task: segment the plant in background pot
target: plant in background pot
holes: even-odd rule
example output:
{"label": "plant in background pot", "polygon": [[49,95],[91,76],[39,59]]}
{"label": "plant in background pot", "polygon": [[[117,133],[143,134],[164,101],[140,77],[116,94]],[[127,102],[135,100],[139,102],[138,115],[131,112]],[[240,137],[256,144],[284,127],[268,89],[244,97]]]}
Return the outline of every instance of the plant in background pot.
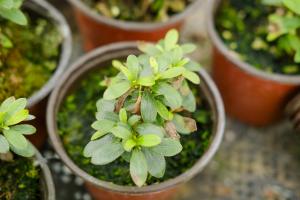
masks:
{"label": "plant in background pot", "polygon": [[242,2],[234,0],[215,0],[209,3],[210,8],[209,21],[209,32],[214,44],[214,57],[213,76],[220,90],[224,100],[226,109],[230,115],[243,121],[255,125],[266,125],[276,121],[282,116],[283,108],[293,93],[296,92],[300,85],[300,16],[299,12],[300,2],[292,0],[267,0],[245,1]]}
{"label": "plant in background pot", "polygon": [[138,1],[130,0],[125,2],[120,0],[115,1],[83,0],[69,0],[73,7],[81,33],[84,39],[84,44],[85,50],[91,50],[99,46],[110,43],[120,41],[135,41],[133,40],[157,41],[162,38],[163,38],[167,31],[173,28],[179,29],[182,25],[186,16],[198,7],[198,5],[202,3],[202,0],[156,0],[152,1],[146,0]]}
{"label": "plant in background pot", "polygon": [[26,98],[15,99],[14,97],[10,97],[3,102],[0,106],[0,166],[1,164],[0,173],[0,198],[5,200],[14,199],[18,200],[25,199],[41,199],[54,200],[54,190],[50,172],[40,154],[35,149],[33,146],[24,136],[34,134],[37,130],[31,125],[22,122],[34,119],[34,116],[30,115],[28,110],[25,109],[27,102]]}
{"label": "plant in background pot", "polygon": [[[0,33],[0,102],[11,96],[20,97],[29,97],[29,107],[32,113],[38,117],[38,129],[40,137],[47,136],[44,129],[44,113],[45,102],[43,101],[51,90],[55,82],[64,70],[70,57],[70,33],[67,25],[62,15],[45,1],[38,1],[34,0],[26,1],[23,7],[23,12],[20,11],[22,1],[10,0],[1,1],[0,14],[1,18]],[[38,142],[42,143],[43,139],[37,138],[34,143]]]}
{"label": "plant in background pot", "polygon": [[[90,53],[74,64],[64,76],[53,93],[48,104],[47,117],[48,130],[55,149],[67,166],[86,181],[86,186],[95,199],[167,199],[174,195],[179,185],[187,181],[198,173],[209,161],[216,151],[221,141],[224,129],[224,114],[221,100],[215,87],[206,73],[200,68],[198,64],[184,55],[196,49],[192,44],[178,45],[178,32],[173,30],[168,32],[165,39],[155,44],[143,43],[139,44],[140,52],[137,48],[136,43],[121,43],[100,48]],[[108,67],[112,61],[113,68]]]}

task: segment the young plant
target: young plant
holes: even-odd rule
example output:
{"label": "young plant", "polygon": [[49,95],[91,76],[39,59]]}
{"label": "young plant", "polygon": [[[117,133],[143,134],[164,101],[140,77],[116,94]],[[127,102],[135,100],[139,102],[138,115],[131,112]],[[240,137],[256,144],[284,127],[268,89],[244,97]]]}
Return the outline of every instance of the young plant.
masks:
{"label": "young plant", "polygon": [[20,25],[27,25],[27,19],[23,12],[20,9],[21,6],[23,2],[23,0],[0,0],[0,16],[11,21]]}
{"label": "young plant", "polygon": [[18,124],[22,122],[34,119],[34,116],[30,115],[28,110],[25,109],[27,102],[26,98],[15,99],[14,97],[10,97],[3,102],[0,106],[0,154],[9,154],[10,151],[14,152],[14,153],[24,157],[30,157],[34,155],[34,149],[30,142],[28,142],[24,135],[30,135],[35,133],[36,131],[35,127],[27,124]]}
{"label": "young plant", "polygon": [[197,130],[196,121],[191,118],[191,113],[196,110],[196,100],[189,86],[189,82],[196,84],[200,83],[199,77],[196,73],[199,69],[200,65],[192,61],[184,55],[195,50],[195,46],[191,44],[182,45],[178,45],[178,31],[172,30],[167,33],[165,38],[156,44],[141,43],[140,50],[145,53],[138,56],[133,55],[129,55],[125,62],[113,60],[113,66],[120,71],[115,77],[108,78],[100,84],[107,87],[104,93],[103,98],[99,99],[96,105],[97,108],[96,121],[91,125],[95,132],[92,136],[90,141],[86,146],[84,150],[84,156],[91,158],[91,163],[98,165],[106,165],[121,157],[130,163],[130,172],[132,179],[137,186],[142,187],[146,182],[148,173],[153,176],[159,178],[163,177],[166,167],[166,162],[165,157],[169,157],[174,156],[181,152],[182,148],[180,141],[180,135],[191,134]]}
{"label": "young plant", "polygon": [[274,6],[276,7],[276,12],[270,15],[269,16],[269,26],[268,28],[269,32],[267,36],[267,42],[276,42],[279,49],[287,54],[291,54],[294,55],[294,63],[300,63],[300,0],[263,0],[263,4]]}

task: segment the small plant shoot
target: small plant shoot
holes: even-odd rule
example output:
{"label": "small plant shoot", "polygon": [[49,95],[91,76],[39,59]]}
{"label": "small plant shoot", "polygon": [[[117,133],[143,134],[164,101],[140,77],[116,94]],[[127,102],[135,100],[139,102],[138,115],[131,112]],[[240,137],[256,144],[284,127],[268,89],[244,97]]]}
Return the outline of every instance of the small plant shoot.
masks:
{"label": "small plant shoot", "polygon": [[24,157],[32,157],[35,151],[33,147],[29,141],[24,136],[33,134],[36,132],[36,128],[31,125],[25,124],[21,122],[28,121],[34,119],[34,116],[30,115],[28,110],[25,108],[28,101],[24,98],[15,99],[14,97],[10,97],[3,102],[0,106],[0,154],[7,154],[11,152]]}
{"label": "small plant shoot", "polygon": [[156,44],[146,43],[140,43],[139,48],[143,53],[138,56],[134,55],[128,55],[126,62],[115,60],[111,63],[120,72],[114,77],[109,77],[100,83],[107,87],[104,93],[103,98],[99,99],[96,105],[97,109],[96,120],[91,126],[95,131],[83,152],[85,157],[91,158],[91,163],[98,165],[105,165],[110,163],[121,157],[128,161],[132,180],[137,186],[141,187],[146,184],[146,181],[149,174],[154,177],[159,178],[163,177],[166,169],[166,162],[165,157],[171,157],[179,154],[182,150],[182,146],[180,142],[180,137],[195,132],[197,129],[196,121],[191,117],[191,113],[195,112],[196,108],[196,102],[195,98],[188,84],[199,84],[200,80],[197,72],[201,66],[184,55],[194,51],[196,47],[192,44],[179,45],[178,40],[179,36],[177,30],[172,30],[167,33],[165,38]]}

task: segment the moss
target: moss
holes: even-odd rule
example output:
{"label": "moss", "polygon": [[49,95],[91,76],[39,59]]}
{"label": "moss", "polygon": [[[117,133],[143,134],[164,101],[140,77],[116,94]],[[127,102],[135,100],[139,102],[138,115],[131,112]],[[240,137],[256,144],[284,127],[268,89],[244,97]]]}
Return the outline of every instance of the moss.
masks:
{"label": "moss", "polygon": [[[93,131],[90,125],[95,120],[96,102],[103,93],[105,89],[104,87],[100,87],[99,84],[104,77],[114,75],[116,71],[108,69],[103,70],[90,73],[77,84],[79,84],[74,90],[69,93],[62,104],[58,114],[58,126],[59,132],[67,152],[72,160],[82,169],[96,178],[121,185],[134,185],[130,177],[129,170],[129,164],[122,157],[112,163],[104,166],[96,166],[90,163],[90,160],[83,156],[83,151],[84,147],[90,140]],[[178,155],[171,158],[167,158],[167,167],[165,175],[162,179],[159,179],[149,176],[147,182],[148,184],[152,184],[176,177],[192,167],[195,163],[203,154],[208,147],[211,141],[212,123],[210,112],[207,108],[208,107],[205,101],[198,99],[199,105],[198,111],[194,113],[194,117],[198,122],[198,131],[190,135],[185,135],[181,137],[181,142],[183,146],[183,151]]]}
{"label": "moss", "polygon": [[82,1],[94,10],[100,14],[105,16],[111,18],[128,21],[164,21],[168,20],[169,16],[182,12],[193,0],[155,0],[151,1],[147,0],[139,1],[141,0],[126,0],[128,1],[120,0],[107,0],[103,1],[97,0],[80,0]]}
{"label": "moss", "polygon": [[16,156],[13,162],[6,162],[0,160],[0,200],[37,200],[41,199],[40,182],[40,168],[34,166],[33,159],[24,158]]}
{"label": "moss", "polygon": [[10,96],[21,97],[29,97],[46,83],[55,70],[59,59],[60,47],[62,41],[62,37],[55,25],[42,18],[34,16],[30,16],[29,25],[27,26],[21,26],[5,20],[0,20],[0,36],[2,40],[0,44],[0,102]]}
{"label": "moss", "polygon": [[235,52],[239,58],[249,63],[258,69],[271,73],[275,73],[292,75],[296,75],[300,74],[300,64],[294,62],[294,58],[293,54],[289,54],[281,50],[277,41],[270,42],[266,39],[269,32],[268,27],[268,16],[276,11],[274,7],[263,5],[260,0],[246,0],[242,1],[238,0],[223,0],[217,13],[216,20],[216,27],[220,36],[231,51]]}

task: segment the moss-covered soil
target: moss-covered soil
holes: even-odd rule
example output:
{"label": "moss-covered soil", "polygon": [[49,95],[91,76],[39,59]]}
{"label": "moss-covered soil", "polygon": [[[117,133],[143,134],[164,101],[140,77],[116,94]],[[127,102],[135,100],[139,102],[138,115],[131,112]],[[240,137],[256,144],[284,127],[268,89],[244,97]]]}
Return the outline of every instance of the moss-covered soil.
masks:
{"label": "moss-covered soil", "polygon": [[[104,87],[98,86],[105,76],[116,75],[111,68],[105,70],[97,71],[90,73],[83,79],[79,82],[77,87],[67,95],[59,111],[57,120],[59,132],[67,152],[71,158],[79,167],[95,177],[99,179],[115,183],[121,185],[134,185],[130,177],[129,168],[129,164],[121,157],[112,163],[104,166],[97,166],[90,163],[90,160],[83,156],[83,150],[85,146],[90,140],[93,130],[89,125],[94,122],[96,109],[96,102],[102,95],[105,89]],[[198,131],[190,135],[183,135],[181,138],[181,142],[183,146],[183,151],[178,155],[167,159],[167,167],[165,175],[162,179],[159,179],[149,176],[147,182],[149,184],[157,183],[178,176],[194,165],[197,160],[201,157],[210,144],[212,131],[212,122],[208,106],[203,99],[198,98],[198,111],[193,114],[198,123]]]}
{"label": "moss-covered soil", "polygon": [[128,21],[164,21],[168,20],[170,16],[181,12],[194,0],[152,0],[154,1],[148,0],[107,0],[103,1],[99,0],[80,0],[84,3],[100,14],[105,16],[111,18]]}
{"label": "moss-covered soil", "polygon": [[0,200],[40,200],[42,196],[40,189],[40,168],[35,166],[34,165],[34,161],[31,159],[15,156],[14,161],[12,162],[0,161]]}
{"label": "moss-covered soil", "polygon": [[262,0],[223,0],[216,16],[216,27],[220,36],[224,42],[233,53],[241,59],[249,63],[259,69],[271,73],[275,73],[291,75],[300,75],[300,64],[294,62],[293,55],[286,54],[279,49],[276,42],[270,42],[266,41],[269,30],[268,21],[268,16],[276,11],[274,6],[266,6],[261,3]]}
{"label": "moss-covered soil", "polygon": [[32,16],[27,13],[29,17],[29,26],[20,26],[6,20],[1,19],[0,22],[0,102],[8,97],[13,96],[17,98],[22,97],[29,97],[46,83],[56,69],[59,58],[60,50],[60,46],[62,42],[62,37],[56,26],[45,19],[41,18],[38,16]]}

